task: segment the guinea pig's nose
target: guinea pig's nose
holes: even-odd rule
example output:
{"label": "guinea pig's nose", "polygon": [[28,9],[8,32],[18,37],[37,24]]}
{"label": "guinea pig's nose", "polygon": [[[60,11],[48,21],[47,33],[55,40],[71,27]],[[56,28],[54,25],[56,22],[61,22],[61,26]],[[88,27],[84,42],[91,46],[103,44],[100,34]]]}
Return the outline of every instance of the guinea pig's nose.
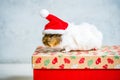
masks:
{"label": "guinea pig's nose", "polygon": [[51,45],[50,43],[50,47],[53,47],[52,43]]}

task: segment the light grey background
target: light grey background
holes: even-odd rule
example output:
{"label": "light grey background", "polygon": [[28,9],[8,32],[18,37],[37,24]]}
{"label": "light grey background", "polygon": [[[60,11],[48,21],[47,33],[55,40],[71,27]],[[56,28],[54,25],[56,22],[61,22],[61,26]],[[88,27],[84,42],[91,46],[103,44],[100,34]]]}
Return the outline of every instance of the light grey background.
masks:
{"label": "light grey background", "polygon": [[46,20],[41,18],[39,14],[39,11],[44,8],[48,9],[51,12],[57,15],[58,16],[62,19],[70,22],[74,22],[75,24],[79,24],[83,22],[87,22],[90,23],[95,24],[98,28],[102,32],[104,36],[103,45],[120,45],[120,0],[0,0],[0,63],[13,62],[13,63],[24,62],[24,63],[31,62],[31,56],[37,46],[42,45],[41,39],[42,37],[42,33],[41,33],[44,27],[44,26],[47,22]]}

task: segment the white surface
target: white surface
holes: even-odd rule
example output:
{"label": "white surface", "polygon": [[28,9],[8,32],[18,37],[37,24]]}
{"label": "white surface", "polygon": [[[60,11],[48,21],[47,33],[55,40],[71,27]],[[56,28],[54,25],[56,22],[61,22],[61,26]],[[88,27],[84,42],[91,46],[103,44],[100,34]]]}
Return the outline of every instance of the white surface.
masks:
{"label": "white surface", "polygon": [[33,75],[32,68],[31,64],[0,64],[0,80],[28,80],[26,79],[32,80]]}

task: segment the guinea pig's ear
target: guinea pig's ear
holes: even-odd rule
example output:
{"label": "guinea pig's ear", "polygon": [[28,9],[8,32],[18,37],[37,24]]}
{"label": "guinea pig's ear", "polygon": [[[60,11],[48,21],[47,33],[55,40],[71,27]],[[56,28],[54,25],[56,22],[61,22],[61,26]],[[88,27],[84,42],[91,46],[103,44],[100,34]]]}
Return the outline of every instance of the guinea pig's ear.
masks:
{"label": "guinea pig's ear", "polygon": [[49,34],[44,34],[44,36],[49,36]]}
{"label": "guinea pig's ear", "polygon": [[61,37],[62,35],[63,34],[58,34],[58,37]]}

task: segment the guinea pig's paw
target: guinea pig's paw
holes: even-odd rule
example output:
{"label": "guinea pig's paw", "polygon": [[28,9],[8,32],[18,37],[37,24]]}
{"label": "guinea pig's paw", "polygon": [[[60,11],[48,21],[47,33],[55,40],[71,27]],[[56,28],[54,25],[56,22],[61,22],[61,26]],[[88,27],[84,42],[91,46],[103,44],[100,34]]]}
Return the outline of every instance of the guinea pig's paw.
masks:
{"label": "guinea pig's paw", "polygon": [[63,53],[66,53],[65,49],[60,51]]}
{"label": "guinea pig's paw", "polygon": [[71,49],[67,47],[65,48],[65,52],[67,52],[71,51]]}
{"label": "guinea pig's paw", "polygon": [[66,49],[61,49],[61,51],[59,52],[67,53],[71,50],[68,48],[64,48]]}

